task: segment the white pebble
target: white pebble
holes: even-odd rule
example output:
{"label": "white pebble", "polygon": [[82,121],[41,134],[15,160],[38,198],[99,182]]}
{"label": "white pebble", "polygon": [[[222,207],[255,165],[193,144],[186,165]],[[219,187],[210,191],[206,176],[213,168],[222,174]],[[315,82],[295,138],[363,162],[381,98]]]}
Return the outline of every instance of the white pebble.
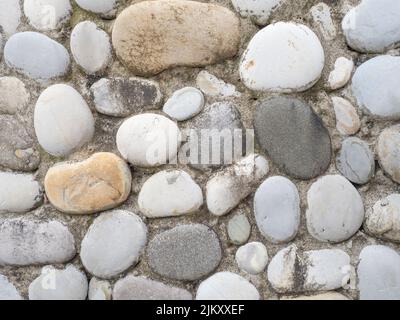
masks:
{"label": "white pebble", "polygon": [[251,0],[253,1],[245,0],[231,0],[234,7],[237,12],[243,17],[250,17],[256,23],[259,25],[266,25],[268,22],[272,13],[278,8],[280,7],[285,0]]}
{"label": "white pebble", "polygon": [[321,2],[312,7],[310,11],[313,19],[320,30],[325,39],[329,41],[334,39],[337,34],[336,26],[332,19],[331,12],[331,8],[325,3]]}
{"label": "white pebble", "polygon": [[243,244],[249,239],[251,231],[251,226],[245,214],[238,214],[240,215],[236,215],[230,219],[228,223],[227,230],[230,241],[234,244],[239,245]]}
{"label": "white pebble", "polygon": [[219,79],[215,76],[204,70],[197,75],[196,81],[197,85],[201,90],[205,94],[212,97],[240,97],[241,94],[237,91],[235,86],[231,84],[228,84],[223,81]]}
{"label": "white pebble", "polygon": [[93,277],[90,281],[89,285],[89,289],[88,296],[89,300],[111,300],[112,291],[111,284],[107,281],[98,280],[97,278]]}
{"label": "white pebble", "polygon": [[348,59],[344,57],[339,57],[335,62],[334,69],[330,74],[328,80],[328,82],[330,89],[334,90],[339,89],[345,86],[349,81],[351,77],[354,67],[354,62],[350,59]]}
{"label": "white pebble", "polygon": [[204,97],[201,91],[195,88],[191,87],[185,87],[185,88],[175,91],[165,104],[162,110],[173,119],[179,121],[184,121],[189,119],[201,112],[204,107],[205,101]]}
{"label": "white pebble", "polygon": [[268,261],[268,254],[267,249],[262,243],[258,242],[251,242],[241,247],[237,250],[235,258],[238,265],[241,270],[250,274],[256,275],[264,271],[267,265]]}
{"label": "white pebble", "polygon": [[12,283],[8,281],[8,279],[4,276],[0,274],[0,301],[9,300],[22,300],[21,296],[15,287]]}
{"label": "white pebble", "polygon": [[0,0],[0,29],[2,29],[6,36],[10,36],[15,33],[19,25],[20,25],[21,13],[20,1],[12,0]]}
{"label": "white pebble", "polygon": [[99,14],[108,18],[115,16],[116,10],[118,3],[121,0],[75,0],[78,5],[82,8],[88,11]]}

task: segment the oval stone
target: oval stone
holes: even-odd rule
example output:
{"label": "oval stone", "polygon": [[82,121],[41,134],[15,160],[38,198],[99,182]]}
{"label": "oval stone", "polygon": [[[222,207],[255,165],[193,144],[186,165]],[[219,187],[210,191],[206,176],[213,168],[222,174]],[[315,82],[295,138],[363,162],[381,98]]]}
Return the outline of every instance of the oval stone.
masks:
{"label": "oval stone", "polygon": [[191,87],[186,87],[176,91],[173,94],[165,104],[163,108],[163,111],[172,118],[178,121],[184,121],[189,119],[200,113],[203,108],[205,103],[205,99],[201,91],[195,88]]}
{"label": "oval stone", "polygon": [[237,245],[241,245],[245,243],[246,243],[250,236],[251,230],[251,226],[245,214],[240,214],[233,216],[229,221],[227,227],[227,232],[230,240],[233,244]]}
{"label": "oval stone", "polygon": [[222,255],[220,243],[218,237],[215,232],[205,225],[196,224],[190,225],[181,225],[157,235],[150,241],[147,252],[149,265],[153,271],[162,276],[167,278],[179,280],[187,280],[191,281],[199,279],[209,274],[216,269],[220,262]]}
{"label": "oval stone", "polygon": [[199,186],[186,172],[177,170],[173,170],[169,171],[162,171],[157,173],[148,179],[143,185],[138,197],[138,203],[140,211],[147,217],[152,218],[178,216],[198,211],[203,203],[203,196],[201,188]]}
{"label": "oval stone", "polygon": [[235,258],[239,268],[243,271],[250,274],[255,275],[260,273],[264,271],[267,265],[268,261],[268,254],[267,249],[262,243],[258,242],[251,242],[239,248],[236,253]]}
{"label": "oval stone", "polygon": [[147,228],[139,216],[131,212],[122,210],[115,210],[110,212],[104,213],[94,220],[82,241],[80,255],[84,267],[92,274],[98,277],[107,279],[115,276],[137,263],[147,241]]}
{"label": "oval stone", "polygon": [[321,241],[337,243],[348,239],[356,233],[361,227],[364,217],[364,207],[362,199],[356,188],[346,179],[342,176],[338,175],[329,175],[320,178],[316,182],[312,184],[307,194],[308,208],[306,212],[307,226],[309,233],[315,238]]}
{"label": "oval stone", "polygon": [[117,18],[113,28],[112,40],[117,56],[134,74],[147,76],[156,74],[174,66],[203,66],[215,63],[234,56],[238,50],[240,40],[239,21],[235,14],[228,9],[219,5],[180,0],[164,1],[143,1],[130,6],[121,13]]}
{"label": "oval stone", "polygon": [[296,186],[291,181],[284,177],[277,176],[266,179],[257,190],[254,197],[254,211],[257,224],[260,231],[268,240],[274,243],[278,243],[287,242],[293,239],[296,235],[298,231],[300,223],[300,197]]}
{"label": "oval stone", "polygon": [[380,166],[383,169],[385,173],[389,175],[395,182],[400,183],[400,153],[398,152],[400,145],[400,125],[395,125],[390,127],[383,130],[379,136],[377,142],[376,149]]}
{"label": "oval stone", "polygon": [[240,75],[243,82],[249,89],[262,91],[283,92],[299,92],[307,90],[315,84],[321,76],[325,61],[324,52],[323,48],[316,34],[305,25],[297,24],[290,22],[280,22],[270,25],[259,31],[251,40],[240,62]]}
{"label": "oval stone", "polygon": [[356,110],[352,104],[347,100],[340,97],[332,97],[332,100],[336,118],[336,128],[340,134],[345,135],[351,135],[355,134],[359,131],[361,126],[361,122]]}
{"label": "oval stone", "polygon": [[88,159],[84,161],[76,163],[61,163],[57,164],[48,170],[44,183],[47,196],[52,205],[62,212],[73,214],[86,214],[98,212],[113,208],[124,202],[130,194],[132,177],[129,167],[122,159],[111,153],[96,153]]}
{"label": "oval stone", "polygon": [[69,54],[65,47],[48,37],[40,33],[34,32],[22,32],[13,35],[7,42],[4,49],[4,56],[6,64],[20,73],[30,78],[40,81],[47,81],[53,78],[60,77],[66,74],[69,68],[70,62]]}
{"label": "oval stone", "polygon": [[41,146],[49,153],[55,156],[65,156],[70,154],[81,147],[92,139],[94,132],[94,119],[89,107],[81,95],[75,89],[70,86],[62,84],[57,84],[49,87],[41,93],[36,104],[34,114],[34,124],[36,135]]}
{"label": "oval stone", "polygon": [[295,98],[279,96],[267,99],[261,102],[258,106],[255,115],[254,123],[256,138],[263,150],[267,152],[271,159],[289,175],[301,179],[310,179],[320,175],[328,168],[331,158],[331,140],[328,131],[319,117],[313,111],[309,105],[302,101]]}
{"label": "oval stone", "polygon": [[115,14],[120,0],[75,0],[78,5],[83,9],[100,15],[105,17],[106,18],[111,18],[116,15]]}

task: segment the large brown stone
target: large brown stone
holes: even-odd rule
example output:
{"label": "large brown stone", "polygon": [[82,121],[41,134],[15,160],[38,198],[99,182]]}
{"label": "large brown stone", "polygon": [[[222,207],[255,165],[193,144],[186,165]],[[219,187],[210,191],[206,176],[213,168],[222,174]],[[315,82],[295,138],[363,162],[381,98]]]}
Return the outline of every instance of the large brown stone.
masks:
{"label": "large brown stone", "polygon": [[49,169],[45,178],[45,188],[47,196],[51,203],[59,210],[66,213],[79,214],[87,214],[107,210],[116,207],[127,199],[130,193],[132,179],[130,170],[127,164],[117,156],[111,153],[96,153],[87,160],[77,163],[61,163]]}
{"label": "large brown stone", "polygon": [[218,5],[182,0],[159,0],[157,1],[144,1],[133,5],[124,10],[117,18],[113,29],[112,40],[117,56],[134,74],[146,76],[156,74],[175,66],[203,66],[215,63],[224,59],[232,57],[237,53],[240,41],[239,20],[235,14],[228,9]]}

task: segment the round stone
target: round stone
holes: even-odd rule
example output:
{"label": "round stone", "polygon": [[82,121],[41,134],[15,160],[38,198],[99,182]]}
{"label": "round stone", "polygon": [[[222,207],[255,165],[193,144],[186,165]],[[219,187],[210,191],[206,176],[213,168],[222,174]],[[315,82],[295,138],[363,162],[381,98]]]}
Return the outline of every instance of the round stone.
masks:
{"label": "round stone", "polygon": [[395,251],[387,246],[377,245],[364,247],[360,254],[357,272],[359,281],[358,285],[360,293],[360,300],[400,300],[400,255]]}
{"label": "round stone", "polygon": [[0,301],[11,300],[22,300],[21,296],[15,287],[12,283],[8,281],[8,279],[4,276],[0,274]]}
{"label": "round stone", "polygon": [[154,238],[149,244],[147,252],[149,265],[153,271],[162,276],[167,278],[179,280],[188,280],[190,281],[197,280],[209,274],[216,269],[220,262],[222,255],[220,243],[218,237],[215,232],[205,225],[196,224],[190,225],[181,225],[157,235]]}
{"label": "round stone", "polygon": [[352,182],[358,184],[364,184],[368,182],[373,176],[375,171],[375,161],[374,156],[367,143],[360,139],[355,137],[345,139],[342,143],[342,146],[337,157],[336,162],[336,166],[342,175]]}
{"label": "round stone", "polygon": [[82,9],[98,14],[107,18],[111,18],[115,16],[119,2],[121,0],[75,0],[76,2]]}
{"label": "round stone", "polygon": [[0,3],[0,27],[7,37],[15,33],[20,23],[21,16],[21,12],[20,1],[10,0],[2,0]]}
{"label": "round stone", "polygon": [[170,171],[162,171],[157,173],[148,179],[143,185],[138,197],[138,203],[140,211],[147,217],[152,218],[178,216],[195,212],[199,210],[203,203],[203,196],[201,188],[199,186],[186,172],[177,170],[172,170]]}
{"label": "round stone", "polygon": [[137,263],[147,241],[147,227],[137,215],[131,212],[122,210],[115,210],[103,214],[96,218],[84,237],[81,246],[80,257],[85,268],[92,274],[98,277],[107,279],[115,276]]}
{"label": "round stone", "polygon": [[0,114],[15,114],[25,110],[29,101],[30,96],[23,82],[17,78],[13,77],[0,77]]}
{"label": "round stone", "polygon": [[309,105],[302,101],[295,98],[287,97],[275,97],[262,101],[258,106],[255,115],[254,123],[256,138],[263,150],[267,152],[271,159],[289,175],[301,179],[310,179],[320,175],[328,168],[331,158],[331,142],[328,130],[324,126],[321,120],[313,111]]}
{"label": "round stone", "polygon": [[260,296],[258,291],[255,286],[248,281],[244,278],[234,273],[228,272],[219,272],[201,282],[198,288],[196,296],[196,300],[259,300]]}
{"label": "round stone", "polygon": [[252,242],[240,247],[237,251],[235,258],[239,268],[243,271],[248,273],[254,275],[258,274],[264,271],[267,265],[268,261],[268,254],[267,249],[262,243],[258,242]]}
{"label": "round stone", "polygon": [[94,300],[98,301],[111,300],[112,293],[112,289],[111,284],[107,281],[98,280],[98,279],[94,277],[90,280],[89,284],[89,288],[88,295],[89,300]]}
{"label": "round stone", "polygon": [[395,125],[390,127],[383,130],[379,136],[376,148],[377,153],[380,166],[395,182],[400,183],[400,153],[398,152],[400,144],[400,125]]}
{"label": "round stone", "polygon": [[336,119],[336,127],[340,134],[345,135],[351,135],[355,134],[359,131],[361,126],[361,122],[356,110],[352,104],[347,100],[340,97],[332,97],[332,101],[335,113]]}
{"label": "round stone", "polygon": [[70,45],[72,54],[77,64],[88,74],[94,74],[103,71],[110,63],[112,59],[111,46],[109,37],[107,33],[101,29],[94,23],[90,21],[84,21],[77,24],[71,32]]}
{"label": "round stone", "polygon": [[254,211],[257,225],[261,233],[270,241],[274,243],[278,243],[287,242],[293,239],[296,235],[298,231],[300,223],[300,199],[298,191],[295,185],[285,177],[276,176],[266,179],[257,190],[254,197]]}
{"label": "round stone", "polygon": [[328,82],[330,89],[335,90],[339,89],[345,86],[349,81],[351,77],[354,67],[354,62],[350,59],[348,59],[344,57],[339,57],[336,61],[334,66],[334,70],[330,73],[328,80]]}
{"label": "round stone", "polygon": [[63,269],[57,269],[52,266],[47,266],[41,269],[41,275],[32,282],[29,286],[29,300],[85,300],[88,292],[88,282],[84,273],[72,265],[68,265]]}
{"label": "round stone", "polygon": [[307,90],[315,84],[321,76],[325,61],[324,52],[323,48],[317,36],[307,26],[290,22],[280,22],[270,25],[259,31],[250,42],[242,58],[240,65],[240,75],[243,82],[249,89],[262,91],[283,92],[299,92]]}
{"label": "round stone", "polygon": [[366,217],[364,225],[364,229],[369,233],[376,237],[395,242],[400,242],[400,194],[392,194],[376,202],[373,207],[366,211]]}
{"label": "round stone", "polygon": [[246,0],[231,0],[232,4],[237,12],[243,17],[250,17],[256,24],[261,25],[266,25],[268,22],[271,15],[275,10],[281,6],[284,0],[254,0],[250,1]]}
{"label": "round stone", "polygon": [[380,53],[398,45],[400,41],[400,2],[396,0],[387,0],[383,1],[369,0],[362,0],[359,5],[350,10],[343,19],[342,24],[343,31],[349,46],[357,51],[365,53]]}
{"label": "round stone", "polygon": [[308,208],[306,212],[307,226],[309,233],[315,238],[322,241],[337,243],[348,239],[358,231],[362,224],[364,217],[364,207],[362,199],[359,193],[349,181],[342,176],[338,175],[329,175],[321,178],[312,184],[307,194]]}
{"label": "round stone", "polygon": [[24,0],[24,7],[23,7],[25,16],[27,17],[30,25],[39,30],[44,31],[58,29],[70,19],[72,12],[72,8],[69,0]]}
{"label": "round stone", "polygon": [[352,80],[352,90],[359,106],[365,109],[375,117],[395,120],[400,118],[400,93],[398,89],[398,84],[400,81],[400,57],[384,55],[373,58],[364,63],[357,68]]}
{"label": "round stone", "polygon": [[231,242],[236,245],[240,245],[246,243],[250,236],[251,228],[251,226],[245,214],[239,214],[234,216],[229,220],[227,228],[228,235]]}
{"label": "round stone", "polygon": [[36,104],[34,114],[34,124],[36,135],[41,146],[49,153],[55,156],[67,156],[81,147],[92,139],[94,132],[94,119],[89,107],[81,95],[75,89],[70,86],[62,84],[57,84],[49,87],[41,93]]}
{"label": "round stone", "polygon": [[66,74],[69,68],[70,62],[69,54],[65,47],[48,37],[40,33],[34,32],[21,32],[10,37],[4,48],[4,58],[7,65],[22,74],[30,78],[40,81],[47,81],[53,78],[60,77]]}
{"label": "round stone", "polygon": [[154,167],[168,163],[168,161],[176,159],[181,140],[181,134],[177,124],[163,116],[157,114],[147,113],[134,116],[124,121],[118,131],[116,139],[118,149],[122,156],[133,165],[144,167]]}
{"label": "round stone", "polygon": [[164,112],[173,119],[179,121],[184,121],[189,119],[201,112],[204,106],[205,100],[202,92],[195,88],[191,87],[186,87],[176,91],[173,94],[165,104],[163,108]]}

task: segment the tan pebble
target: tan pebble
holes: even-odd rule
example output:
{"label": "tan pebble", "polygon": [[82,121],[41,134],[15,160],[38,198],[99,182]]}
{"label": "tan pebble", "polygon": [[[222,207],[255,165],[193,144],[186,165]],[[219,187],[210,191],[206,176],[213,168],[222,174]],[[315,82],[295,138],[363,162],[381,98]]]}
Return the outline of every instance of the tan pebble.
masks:
{"label": "tan pebble", "polygon": [[334,108],[337,122],[336,127],[339,132],[343,135],[352,135],[356,133],[360,130],[361,122],[356,110],[352,104],[348,101],[340,97],[332,97],[333,106]]}

